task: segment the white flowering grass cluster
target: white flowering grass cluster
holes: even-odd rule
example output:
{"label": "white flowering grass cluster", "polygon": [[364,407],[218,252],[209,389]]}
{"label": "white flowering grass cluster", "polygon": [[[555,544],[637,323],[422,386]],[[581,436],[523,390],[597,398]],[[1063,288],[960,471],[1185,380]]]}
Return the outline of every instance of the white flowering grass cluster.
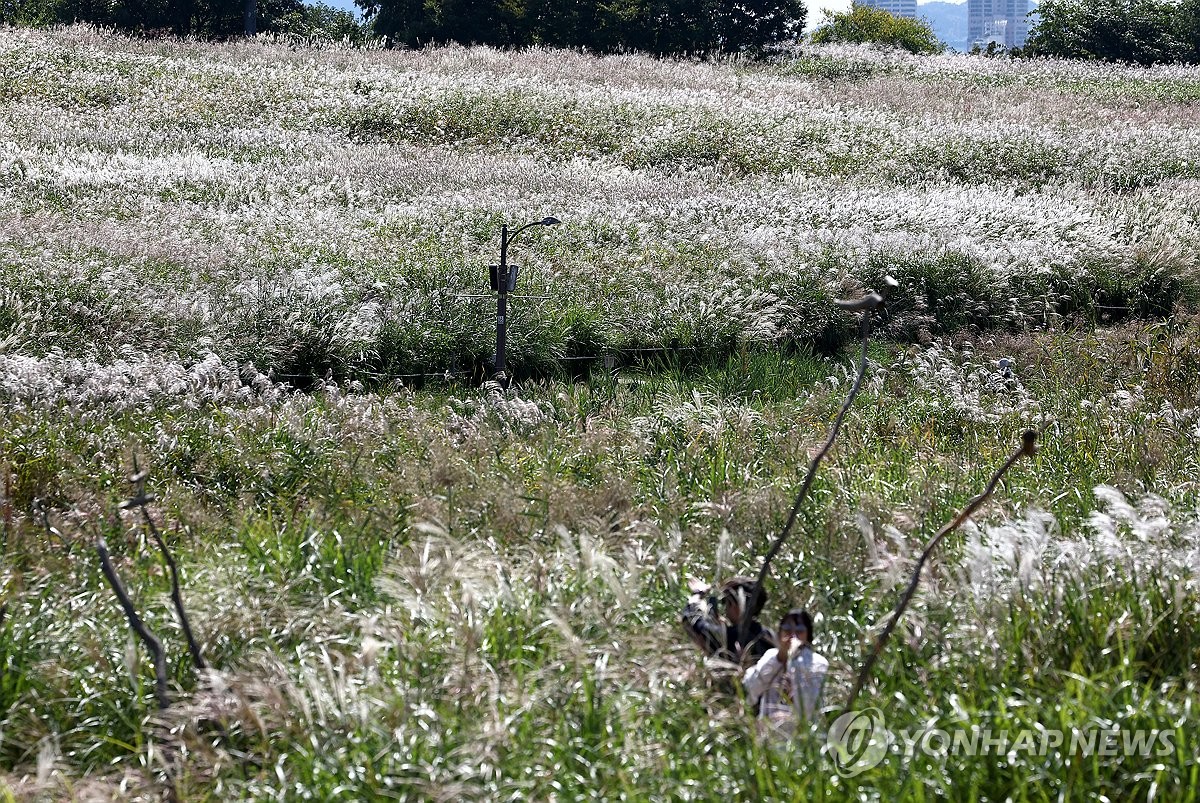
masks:
{"label": "white flowering grass cluster", "polygon": [[210,352],[188,365],[154,356],[143,356],[106,363],[54,355],[43,357],[0,354],[0,391],[10,400],[35,408],[49,405],[76,411],[102,406],[109,411],[135,410],[157,405],[173,405],[195,410],[215,406],[263,403],[280,398],[280,390],[248,364],[241,369],[223,362]]}
{"label": "white flowering grass cluster", "polygon": [[1132,577],[1169,577],[1178,581],[1180,595],[1195,591],[1200,580],[1194,572],[1200,555],[1200,511],[1174,510],[1170,503],[1154,494],[1134,501],[1112,486],[1099,486],[1093,490],[1100,506],[1090,514],[1085,527],[1074,533],[1061,533],[1056,519],[1043,511],[1029,511],[1024,518],[974,530],[963,547],[963,588],[982,601],[1005,604],[1017,596],[1032,593],[1053,593],[1064,578],[1101,570],[1124,573]]}
{"label": "white flowering grass cluster", "polygon": [[1162,313],[1195,282],[1200,172],[1195,69],[1152,70],[954,57],[906,58],[866,50],[816,49],[776,66],[664,62],[633,56],[598,58],[561,52],[300,50],[267,40],[219,45],[135,41],[86,28],[1,31],[0,199],[0,350],[110,361],[149,353],[199,361],[208,351],[286,381],[468,370],[492,354],[491,318],[485,301],[487,264],[496,260],[499,226],[555,215],[566,225],[526,233],[513,249],[523,292],[552,298],[515,303],[509,345],[517,367],[550,371],[565,357],[595,357],[610,349],[683,346],[720,354],[746,343],[804,343],[845,334],[827,300],[891,270],[905,287],[897,328],[908,336],[967,323],[989,326],[1045,324],[1067,314],[1093,318]]}

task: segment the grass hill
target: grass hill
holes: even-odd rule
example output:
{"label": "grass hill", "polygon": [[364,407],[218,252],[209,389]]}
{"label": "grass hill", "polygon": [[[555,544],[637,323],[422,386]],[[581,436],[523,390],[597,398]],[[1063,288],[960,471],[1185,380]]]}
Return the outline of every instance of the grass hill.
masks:
{"label": "grass hill", "polygon": [[[689,62],[551,51],[306,49],[295,41],[146,41],[78,27],[0,34],[0,799],[248,800],[501,799],[539,800],[1186,799],[1195,794],[1200,650],[1200,512],[1196,490],[1200,411],[1200,127],[1200,71],[810,48],[783,63]],[[857,374],[858,320],[833,301],[859,297],[891,274],[900,284],[864,345],[865,381],[768,580],[767,623],[797,605],[815,614],[815,646],[830,662],[819,720],[788,739],[756,723],[729,668],[703,661],[678,624],[691,574],[712,581],[757,570]],[[1028,427],[1041,432],[1041,451],[1017,463],[987,505],[938,549],[858,704],[889,748],[869,767],[828,742],[851,686],[930,536],[979,492]],[[522,232],[509,254],[523,268],[507,324],[515,384],[484,383],[496,322],[486,267],[498,258],[501,229],[551,216],[563,224]],[[118,604],[113,577],[165,652],[160,668]],[[175,569],[198,648],[211,670],[197,671],[172,599]]]}

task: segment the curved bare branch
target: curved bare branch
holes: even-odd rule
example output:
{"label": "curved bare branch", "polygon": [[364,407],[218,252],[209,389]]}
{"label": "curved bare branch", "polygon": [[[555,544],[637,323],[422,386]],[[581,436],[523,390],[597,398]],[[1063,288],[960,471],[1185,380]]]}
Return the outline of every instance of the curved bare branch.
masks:
{"label": "curved bare branch", "polygon": [[874,648],[862,667],[844,709],[850,710],[867,680],[873,667],[887,643],[899,619],[904,613],[916,592],[924,565],[945,536],[959,527],[992,495],[1004,475],[1022,456],[1032,456],[1035,451],[1037,433],[1033,430],[1028,430],[1022,434],[1022,443],[1006,460],[990,479],[983,492],[971,499],[960,513],[951,521],[942,527],[929,541],[919,557],[908,585],[886,626],[877,639]]}

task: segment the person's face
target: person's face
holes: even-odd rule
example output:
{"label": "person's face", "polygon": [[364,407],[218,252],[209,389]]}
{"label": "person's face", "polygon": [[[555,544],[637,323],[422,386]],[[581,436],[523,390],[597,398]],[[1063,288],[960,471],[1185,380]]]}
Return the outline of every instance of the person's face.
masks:
{"label": "person's face", "polygon": [[779,628],[781,640],[788,642],[794,639],[804,643],[809,642],[809,635],[807,629],[799,619],[795,618],[790,618],[782,621]]}

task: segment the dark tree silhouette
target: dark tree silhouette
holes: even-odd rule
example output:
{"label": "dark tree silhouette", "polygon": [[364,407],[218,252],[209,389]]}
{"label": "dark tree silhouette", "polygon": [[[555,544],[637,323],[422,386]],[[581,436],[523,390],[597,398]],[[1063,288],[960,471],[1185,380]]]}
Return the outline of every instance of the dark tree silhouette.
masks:
{"label": "dark tree silhouette", "polygon": [[338,38],[347,34],[361,38],[362,30],[351,13],[318,3],[306,3],[301,0],[109,0],[0,0],[0,23],[35,25],[83,22],[115,27],[130,32],[151,35],[193,36],[219,39],[253,34],[259,31],[291,32],[309,35],[325,30]]}
{"label": "dark tree silhouette", "polygon": [[1026,54],[1135,63],[1145,65],[1176,62],[1200,63],[1200,0],[1173,2],[1169,0],[1045,0],[1039,6],[1040,20],[1032,30],[1025,50]]}
{"label": "dark tree silhouette", "polygon": [[532,44],[582,48],[598,52],[634,50],[666,55],[757,54],[799,38],[807,11],[800,0],[523,0],[358,0],[376,32],[409,46],[452,42],[516,47]]}

